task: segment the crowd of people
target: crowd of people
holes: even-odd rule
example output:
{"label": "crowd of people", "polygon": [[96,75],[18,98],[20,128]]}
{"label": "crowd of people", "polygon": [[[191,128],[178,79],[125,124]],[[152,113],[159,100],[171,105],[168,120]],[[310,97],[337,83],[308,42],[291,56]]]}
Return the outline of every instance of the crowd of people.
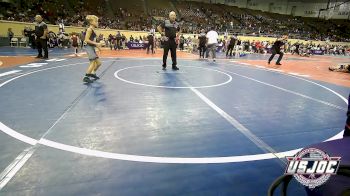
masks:
{"label": "crowd of people", "polygon": [[[285,44],[284,52],[304,56],[314,55],[316,50],[319,54],[350,56],[350,46],[326,44],[316,44],[311,41],[309,42],[300,42],[293,43],[289,42]],[[233,55],[236,50],[247,53],[258,53],[263,54],[270,53],[274,42],[270,41],[260,41],[256,40],[248,41],[240,40],[237,36],[231,35],[233,36],[228,35],[218,39],[217,48],[217,52],[222,53],[226,53],[229,49],[231,39],[235,39],[235,48],[233,51]],[[138,43],[148,43],[149,39],[147,35],[141,36],[133,36],[127,37],[118,31],[114,34],[111,34],[107,37],[100,33],[96,38],[96,42],[104,42],[104,45],[112,50],[127,49],[127,42]],[[57,32],[57,33],[50,31],[48,34],[48,47],[52,48],[54,47],[67,48],[72,46],[71,36],[76,35],[81,40],[83,40],[85,35],[85,31],[70,34],[63,32]],[[176,38],[176,42],[179,50],[197,53],[199,49],[200,34],[186,37],[182,35]],[[29,27],[25,27],[24,34],[28,41],[28,45],[36,49],[35,43],[34,30]],[[154,43],[154,48],[161,48],[162,46],[160,37],[155,37],[153,33],[148,33],[153,35]],[[8,35],[9,41],[14,35],[10,27],[8,30]],[[83,46],[82,41],[78,45]],[[203,28],[202,33],[206,32]],[[154,29],[149,32],[154,32]]]}
{"label": "crowd of people", "polygon": [[[278,37],[284,34],[289,34],[291,38],[296,38],[309,40],[350,41],[350,34],[342,30],[350,27],[349,22],[340,23],[336,23],[331,20],[309,19],[305,19],[297,17],[267,13],[222,5],[193,2],[184,2],[182,1],[175,4],[179,17],[183,33],[199,33],[201,29],[209,30],[211,26],[215,26],[218,32],[228,32],[240,35],[244,34],[248,35]],[[112,16],[107,14],[108,6],[105,1],[97,2],[97,9],[91,10],[91,1],[69,1],[65,3],[58,0],[47,0],[43,1],[35,0],[30,0],[21,3],[20,7],[9,4],[8,6],[1,9],[0,18],[1,19],[25,22],[33,22],[34,15],[39,14],[50,24],[56,24],[63,23],[67,26],[86,26],[85,16],[92,13],[99,16],[100,28],[107,29],[114,29],[140,31],[149,31],[152,25],[157,25],[157,18],[166,16],[169,12],[171,8],[157,8],[149,9],[147,14],[144,10],[134,10],[125,8],[121,8],[114,10]],[[70,12],[70,10],[80,10],[77,12]]]}

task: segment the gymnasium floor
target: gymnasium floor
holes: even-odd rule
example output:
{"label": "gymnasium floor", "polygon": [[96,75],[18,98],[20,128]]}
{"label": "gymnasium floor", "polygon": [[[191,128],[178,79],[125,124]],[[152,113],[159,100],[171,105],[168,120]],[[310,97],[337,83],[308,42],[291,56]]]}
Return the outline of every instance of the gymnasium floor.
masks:
{"label": "gymnasium floor", "polygon": [[[328,72],[327,67],[337,62],[349,62],[349,57],[317,56],[308,58],[286,55],[281,67],[266,66],[267,55],[250,54],[244,57],[231,59],[220,58],[216,63],[198,59],[196,55],[179,52],[178,64],[181,71],[161,71],[161,50],[153,55],[146,55],[144,51],[102,51],[101,58],[103,65],[99,72],[101,79],[90,85],[83,85],[82,77],[87,67],[88,61],[83,52],[79,57],[72,57],[72,50],[54,49],[50,52],[50,59],[36,61],[32,56],[36,54],[32,49],[0,48],[0,109],[0,195],[147,195],[266,195],[268,188],[275,178],[283,174],[286,166],[284,157],[295,153],[301,148],[330,139],[341,139],[344,125],[350,84],[350,74]],[[306,195],[303,186],[293,180],[288,191],[293,195]]]}

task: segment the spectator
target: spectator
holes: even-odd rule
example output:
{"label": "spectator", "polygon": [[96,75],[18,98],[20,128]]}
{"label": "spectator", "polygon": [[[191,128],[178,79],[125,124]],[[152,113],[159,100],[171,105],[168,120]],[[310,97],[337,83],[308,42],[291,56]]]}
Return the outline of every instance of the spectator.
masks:
{"label": "spectator", "polygon": [[216,54],[216,49],[218,42],[218,38],[219,38],[218,34],[215,30],[215,27],[213,27],[212,26],[211,31],[208,32],[206,36],[207,38],[207,48],[208,48],[206,57],[208,58],[209,52],[213,53],[212,54],[213,62],[215,62]]}
{"label": "spectator", "polygon": [[121,43],[122,37],[119,31],[118,31],[116,35],[116,39],[115,43],[116,41],[114,49],[116,50],[116,49],[120,50],[121,48]]}
{"label": "spectator", "polygon": [[207,40],[206,36],[205,31],[206,30],[202,29],[200,35],[198,36],[199,42],[199,47],[200,59],[201,57],[204,58],[204,56],[206,49],[206,44]]}
{"label": "spectator", "polygon": [[12,28],[8,28],[8,30],[7,34],[10,45],[11,45],[11,41],[14,36],[14,33],[12,32]]}
{"label": "spectator", "polygon": [[180,38],[179,44],[179,48],[182,52],[184,49],[185,39],[183,35],[181,35]]}

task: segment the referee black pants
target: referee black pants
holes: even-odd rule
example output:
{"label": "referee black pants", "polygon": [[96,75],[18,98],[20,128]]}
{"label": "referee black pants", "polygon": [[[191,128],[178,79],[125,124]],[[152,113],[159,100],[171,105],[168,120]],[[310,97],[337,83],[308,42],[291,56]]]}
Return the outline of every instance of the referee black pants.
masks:
{"label": "referee black pants", "polygon": [[199,48],[200,59],[202,56],[204,59],[204,55],[206,50],[206,46],[204,45],[200,45]]}
{"label": "referee black pants", "polygon": [[153,42],[149,42],[148,46],[147,47],[147,53],[148,55],[150,48],[151,50],[152,55],[154,52],[154,43]]}
{"label": "referee black pants", "polygon": [[44,57],[47,58],[48,58],[48,52],[47,39],[45,39],[37,38],[36,42],[38,51],[38,57],[42,57],[42,50],[44,50]]}
{"label": "referee black pants", "polygon": [[176,49],[177,47],[175,39],[169,39],[169,40],[164,42],[163,47],[164,47],[163,60],[163,67],[166,67],[167,63],[167,59],[169,51],[170,49],[172,61],[172,65],[173,67],[177,65],[176,54]]}
{"label": "referee black pants", "polygon": [[276,64],[279,64],[283,57],[284,53],[282,51],[274,49],[272,49],[272,54],[269,59],[269,62],[271,62],[275,55],[278,54],[279,54],[279,57],[277,61],[276,60]]}
{"label": "referee black pants", "polygon": [[228,55],[232,56],[233,48],[234,50],[234,45],[228,45],[228,47],[226,53],[226,58]]}

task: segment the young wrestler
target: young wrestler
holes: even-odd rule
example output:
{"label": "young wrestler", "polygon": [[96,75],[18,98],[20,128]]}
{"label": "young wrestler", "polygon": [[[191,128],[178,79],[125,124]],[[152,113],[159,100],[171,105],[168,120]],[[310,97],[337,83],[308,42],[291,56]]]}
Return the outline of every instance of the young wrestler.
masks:
{"label": "young wrestler", "polygon": [[89,15],[85,17],[90,26],[88,28],[86,32],[85,40],[83,40],[87,43],[86,48],[85,48],[89,58],[90,62],[90,64],[87,70],[85,77],[83,78],[83,82],[88,83],[90,83],[94,81],[92,79],[96,80],[100,78],[96,75],[96,72],[101,65],[101,62],[97,59],[99,58],[96,53],[95,48],[96,47],[100,50],[103,45],[102,43],[98,43],[95,41],[96,35],[94,29],[98,27],[98,17],[94,15]]}

